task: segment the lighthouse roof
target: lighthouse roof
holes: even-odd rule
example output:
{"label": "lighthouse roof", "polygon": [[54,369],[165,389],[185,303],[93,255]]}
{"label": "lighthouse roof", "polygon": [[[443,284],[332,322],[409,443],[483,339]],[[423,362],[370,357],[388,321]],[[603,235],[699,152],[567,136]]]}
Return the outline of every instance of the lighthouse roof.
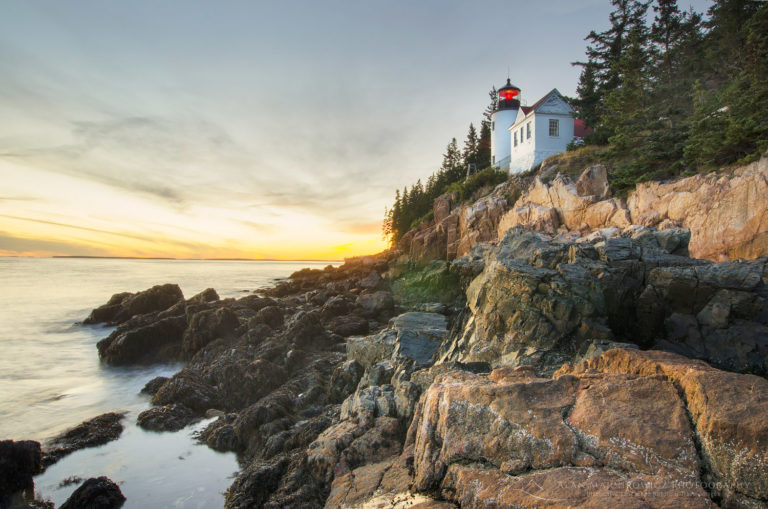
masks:
{"label": "lighthouse roof", "polygon": [[499,91],[504,90],[511,89],[520,90],[520,88],[512,84],[511,83],[510,79],[508,78],[505,85],[499,89]]}

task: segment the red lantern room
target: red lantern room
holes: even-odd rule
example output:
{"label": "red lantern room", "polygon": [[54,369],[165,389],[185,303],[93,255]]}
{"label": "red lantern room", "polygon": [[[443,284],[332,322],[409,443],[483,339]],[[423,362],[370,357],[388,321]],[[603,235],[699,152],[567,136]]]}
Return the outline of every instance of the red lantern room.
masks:
{"label": "red lantern room", "polygon": [[518,109],[520,105],[520,89],[517,87],[511,84],[510,79],[507,79],[506,85],[498,90],[498,103],[497,110]]}

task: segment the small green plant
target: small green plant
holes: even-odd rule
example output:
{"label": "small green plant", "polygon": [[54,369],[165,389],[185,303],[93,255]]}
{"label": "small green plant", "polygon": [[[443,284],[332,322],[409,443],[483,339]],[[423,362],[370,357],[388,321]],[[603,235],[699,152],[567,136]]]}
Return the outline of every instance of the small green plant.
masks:
{"label": "small green plant", "polygon": [[475,192],[484,187],[494,187],[506,181],[508,177],[507,173],[491,167],[480,171],[460,182],[456,182],[450,185],[445,191],[456,194],[459,201],[463,201],[470,198]]}

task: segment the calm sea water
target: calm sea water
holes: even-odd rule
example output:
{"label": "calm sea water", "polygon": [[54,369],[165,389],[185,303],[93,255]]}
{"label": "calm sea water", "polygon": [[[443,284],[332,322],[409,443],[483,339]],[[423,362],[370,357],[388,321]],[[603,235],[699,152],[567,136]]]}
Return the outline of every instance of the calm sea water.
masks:
{"label": "calm sea water", "polygon": [[106,475],[118,482],[127,498],[125,508],[202,508],[223,506],[223,495],[238,468],[234,454],[217,453],[196,443],[190,435],[205,423],[174,433],[146,432],[135,426],[136,415],[150,406],[148,399],[138,394],[145,383],[156,376],[168,376],[179,369],[180,365],[160,365],[137,368],[116,368],[100,364],[95,344],[114,329],[105,327],[78,325],[92,309],[106,302],[112,294],[123,291],[138,291],[166,282],[179,284],[187,298],[209,287],[214,287],[222,298],[242,296],[304,267],[323,267],[328,263],[150,260],[0,258],[0,439],[30,439],[43,441],[82,421],[108,411],[124,411],[129,413],[123,422],[126,428],[120,439],[101,447],[78,451],[62,460],[36,479],[36,491],[60,505],[77,486],[59,487],[62,480],[73,475],[83,478]]}

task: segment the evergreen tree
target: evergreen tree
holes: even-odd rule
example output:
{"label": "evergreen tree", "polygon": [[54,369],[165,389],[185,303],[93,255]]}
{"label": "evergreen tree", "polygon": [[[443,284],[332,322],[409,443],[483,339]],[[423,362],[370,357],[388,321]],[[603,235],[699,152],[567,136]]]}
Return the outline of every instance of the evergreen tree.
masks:
{"label": "evergreen tree", "polygon": [[490,102],[486,108],[483,113],[483,120],[488,123],[492,122],[492,116],[498,107],[498,92],[494,85],[489,92]]}
{"label": "evergreen tree", "polygon": [[458,148],[456,138],[452,138],[451,142],[447,145],[445,154],[443,156],[443,161],[441,169],[445,174],[446,180],[446,185],[461,180],[464,176],[464,170],[462,166],[462,161],[461,154]]}
{"label": "evergreen tree", "polygon": [[580,117],[594,121],[591,125],[596,131],[594,139],[602,142],[614,133],[603,125],[602,120],[606,113],[604,103],[599,99],[605,97],[606,93],[620,87],[622,79],[619,61],[622,58],[629,34],[633,27],[644,24],[643,20],[649,4],[634,0],[610,0],[614,8],[609,17],[611,26],[608,30],[599,33],[592,30],[586,39],[589,43],[586,50],[587,62],[574,62],[574,65],[583,67],[578,87],[585,95],[580,94],[579,111]]}
{"label": "evergreen tree", "polygon": [[491,166],[491,123],[485,120],[481,121],[480,136],[478,141],[477,160],[477,168],[480,170]]}
{"label": "evergreen tree", "polygon": [[[764,4],[737,29],[733,21],[754,10],[753,2],[737,2],[717,2],[710,12],[711,18],[708,24],[723,23],[711,26],[716,38],[708,43],[719,47],[710,49],[709,54],[718,54],[728,48],[733,40],[743,35],[744,45],[738,52],[738,58],[742,63],[738,73],[720,88],[713,88],[713,84],[723,77],[708,74],[710,81],[698,81],[695,90],[695,111],[690,140],[685,149],[687,161],[697,167],[715,167],[738,161],[748,161],[758,158],[768,147],[768,122],[764,114],[768,109],[768,4]],[[741,13],[737,12],[737,6],[741,9]],[[739,34],[732,34],[735,29]],[[725,41],[725,46],[718,46]]]}
{"label": "evergreen tree", "polygon": [[469,165],[474,164],[477,170],[478,161],[479,141],[476,130],[473,124],[470,122],[468,133],[464,144],[464,148],[462,154],[462,166],[466,169]]}
{"label": "evergreen tree", "polygon": [[577,87],[577,92],[578,96],[574,102],[574,107],[577,118],[582,119],[587,125],[594,126],[598,125],[600,118],[600,104],[603,98],[603,94],[599,87],[597,79],[597,65],[593,62],[587,62],[585,63],[575,63],[572,65],[581,65],[582,69]]}

